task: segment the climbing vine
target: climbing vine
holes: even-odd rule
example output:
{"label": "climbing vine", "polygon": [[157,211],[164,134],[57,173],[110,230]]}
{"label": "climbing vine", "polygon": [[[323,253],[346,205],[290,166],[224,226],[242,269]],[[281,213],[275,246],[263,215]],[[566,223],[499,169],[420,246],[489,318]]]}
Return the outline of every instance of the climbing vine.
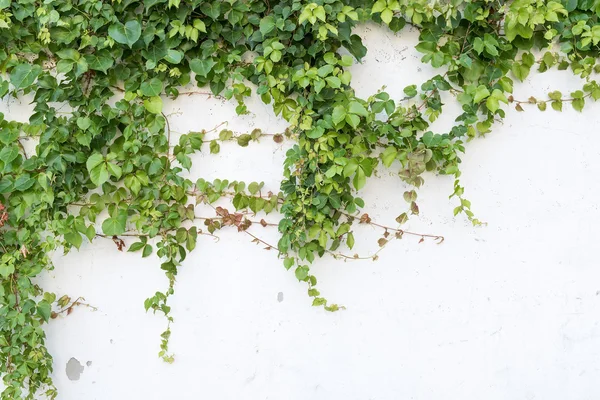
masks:
{"label": "climbing vine", "polygon": [[[167,327],[162,335],[159,357],[172,363],[168,347],[172,319],[168,302],[174,291],[178,269],[201,235],[214,236],[219,229],[233,228],[279,256],[306,286],[313,305],[334,311],[342,307],[327,301],[320,293],[309,265],[325,254],[350,260],[363,257],[338,250],[355,246],[354,224],[370,224],[381,229],[380,247],[408,235],[441,242],[444,238],[401,229],[411,215],[418,215],[417,193],[426,171],[454,176],[455,215],[463,212],[474,225],[478,224],[460,181],[460,157],[468,140],[489,132],[511,107],[521,112],[529,106],[560,111],[567,103],[580,112],[587,101],[600,99],[600,87],[593,78],[600,69],[600,0],[223,0],[45,0],[0,0],[0,97],[32,100],[33,112],[27,123],[19,123],[0,113],[0,373],[6,386],[1,399],[33,398],[41,394],[54,399],[58,393],[51,380],[52,358],[45,346],[44,324],[86,303],[46,292],[34,280],[42,271],[53,267],[49,256],[55,249],[76,250],[86,241],[112,240],[119,251],[127,248],[124,238],[134,239],[127,251],[159,256],[168,284],[145,301],[145,309],[166,315]],[[395,99],[382,90],[363,100],[352,89],[349,67],[368,52],[353,28],[367,21],[384,25],[396,33],[408,25],[421,31],[416,49],[440,74],[404,88],[405,98]],[[204,94],[234,101],[240,114],[248,113],[244,100],[254,92],[290,125],[286,132],[233,132],[222,127],[174,136],[163,108],[163,99]],[[244,147],[261,140],[292,141],[283,166],[284,178],[280,188],[264,188],[264,183],[184,178],[195,152],[219,153],[222,141],[234,141]],[[371,220],[358,193],[376,169],[391,168],[409,187],[394,228]],[[512,94],[515,80],[522,81],[534,70],[541,72],[557,68],[582,78],[582,86],[568,95],[553,90],[544,98],[515,99]],[[433,133],[429,127],[443,111],[442,95],[458,101],[463,109],[449,132]],[[252,227],[279,229],[279,243],[267,244]],[[211,205],[212,215],[197,215],[197,204]],[[277,211],[281,217],[278,222],[256,216]],[[223,198],[231,200],[228,207],[212,205]],[[26,151],[27,140],[35,140],[35,151]]]}

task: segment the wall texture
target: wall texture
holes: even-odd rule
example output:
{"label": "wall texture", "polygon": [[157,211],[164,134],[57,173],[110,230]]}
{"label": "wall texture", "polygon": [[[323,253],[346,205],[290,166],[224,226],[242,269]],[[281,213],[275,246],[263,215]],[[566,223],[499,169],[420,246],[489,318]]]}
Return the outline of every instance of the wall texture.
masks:
{"label": "wall texture", "polygon": [[[342,262],[324,258],[314,266],[322,294],[348,308],[333,315],[311,306],[304,285],[297,282],[292,272],[286,272],[276,254],[250,242],[247,236],[223,229],[218,242],[204,236],[181,270],[172,304],[175,319],[171,348],[177,356],[174,365],[163,364],[156,356],[164,319],[144,313],[143,300],[167,284],[156,259],[117,251],[113,242],[98,240],[65,257],[55,254],[55,268],[39,281],[49,291],[83,297],[99,311],[78,308],[69,317],[53,321],[47,328],[49,347],[55,358],[55,380],[62,400],[189,399],[314,400],[545,399],[575,400],[600,399],[600,266],[597,258],[600,184],[600,107],[591,104],[581,114],[573,111],[541,113],[532,107],[522,114],[510,109],[504,122],[485,138],[469,142],[463,161],[463,181],[475,212],[489,225],[475,229],[462,217],[452,218],[451,179],[429,175],[420,194],[421,217],[410,220],[409,229],[446,236],[443,245],[407,238],[388,245],[377,262]],[[370,51],[363,63],[352,67],[353,84],[359,95],[367,97],[383,85],[397,98],[403,97],[402,89],[437,73],[419,62],[415,33],[404,32],[397,36],[371,25],[359,31]],[[223,144],[220,155],[197,155],[190,177],[264,180],[266,190],[278,191],[284,153],[290,142],[279,145],[266,140],[246,148]],[[235,116],[234,105],[196,95],[168,103],[172,129],[178,133],[211,128],[227,120],[232,131],[245,132],[258,128],[275,133],[285,129],[285,123],[257,100],[250,101],[251,116]],[[391,172],[383,171],[362,190],[372,219],[389,224],[404,210],[403,183]],[[517,85],[515,97],[524,98],[556,89],[567,92],[580,84],[567,74],[553,72],[534,76],[525,84]],[[362,226],[356,236],[359,253],[374,252],[379,232]],[[27,118],[27,105],[14,102],[0,106],[10,117]],[[457,110],[451,106],[435,126],[437,133],[448,129]],[[273,243],[277,242],[277,231],[255,227],[252,232]],[[264,218],[277,223],[276,214]]]}

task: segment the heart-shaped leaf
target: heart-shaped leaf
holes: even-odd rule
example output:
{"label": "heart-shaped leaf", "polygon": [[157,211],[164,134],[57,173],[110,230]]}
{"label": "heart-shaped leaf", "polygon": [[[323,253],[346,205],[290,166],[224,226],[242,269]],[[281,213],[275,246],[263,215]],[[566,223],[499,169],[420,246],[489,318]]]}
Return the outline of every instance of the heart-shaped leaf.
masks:
{"label": "heart-shaped leaf", "polygon": [[119,43],[128,45],[130,48],[140,38],[141,34],[141,27],[140,23],[136,20],[131,20],[124,24],[118,23],[113,24],[109,27],[108,32],[109,36],[117,42]]}

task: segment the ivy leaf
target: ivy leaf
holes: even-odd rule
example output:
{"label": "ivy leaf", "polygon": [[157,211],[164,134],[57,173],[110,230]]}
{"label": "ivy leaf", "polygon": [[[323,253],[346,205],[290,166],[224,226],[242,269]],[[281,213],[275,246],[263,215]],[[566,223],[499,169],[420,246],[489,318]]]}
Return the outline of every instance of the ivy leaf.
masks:
{"label": "ivy leaf", "polygon": [[211,59],[195,59],[190,62],[190,68],[194,73],[203,77],[207,77],[208,74],[217,63]]}
{"label": "ivy leaf", "polygon": [[108,35],[118,43],[124,44],[132,47],[135,42],[140,38],[141,34],[141,27],[140,23],[136,20],[132,20],[125,23],[126,24],[116,23],[112,24],[108,30]]}
{"label": "ivy leaf", "polygon": [[346,115],[346,111],[344,107],[340,105],[335,107],[332,113],[332,120],[335,125],[339,124],[340,123],[345,120]]}
{"label": "ivy leaf", "polygon": [[398,152],[396,148],[392,146],[388,147],[387,147],[381,155],[383,164],[387,167],[389,168],[398,155]]}
{"label": "ivy leaf", "polygon": [[91,126],[92,122],[90,118],[88,117],[79,117],[78,119],[77,117],[76,123],[79,128],[84,131],[88,129]]}
{"label": "ivy leaf", "polygon": [[294,258],[292,257],[288,257],[284,259],[284,266],[288,271],[294,264]]}
{"label": "ivy leaf", "polygon": [[100,186],[104,183],[109,179],[109,173],[107,167],[105,163],[101,164],[89,171],[90,175],[90,179],[96,186]]}
{"label": "ivy leaf", "polygon": [[95,153],[89,157],[86,163],[86,166],[89,172],[90,171],[99,165],[104,162],[104,158],[101,154],[97,153]]}
{"label": "ivy leaf", "polygon": [[152,97],[160,95],[163,89],[162,81],[157,78],[153,78],[148,81],[143,82],[141,85],[140,90],[144,96]]}
{"label": "ivy leaf", "polygon": [[0,152],[0,161],[3,161],[5,165],[9,164],[10,163],[15,159],[16,159],[19,153],[17,146],[12,146],[4,147]]}
{"label": "ivy leaf", "polygon": [[113,217],[107,219],[103,221],[102,226],[102,230],[104,234],[110,236],[119,235],[124,233],[126,229],[126,216],[119,216],[115,218]]}
{"label": "ivy leaf", "polygon": [[155,96],[148,99],[144,100],[143,104],[146,110],[151,113],[156,114],[160,114],[162,111],[163,106],[163,102],[161,98],[157,96]]}
{"label": "ivy leaf", "polygon": [[473,102],[476,104],[490,95],[488,88],[483,85],[480,85],[476,90],[473,98]]}
{"label": "ivy leaf", "polygon": [[368,114],[368,113],[365,107],[360,103],[356,101],[351,101],[348,107],[348,113],[362,116],[367,118]]}
{"label": "ivy leaf", "polygon": [[0,180],[0,194],[8,193],[12,190],[13,184],[12,177],[8,176],[6,176],[1,179]]}
{"label": "ivy leaf", "polygon": [[410,85],[406,87],[405,87],[403,91],[404,91],[405,95],[410,98],[415,97],[417,94],[417,86],[415,85]]}
{"label": "ivy leaf", "polygon": [[135,252],[141,250],[147,244],[142,241],[140,242],[136,242],[129,246],[128,252]]}
{"label": "ivy leaf", "polygon": [[337,77],[331,76],[329,76],[325,78],[325,81],[328,83],[329,87],[336,88],[336,89],[341,87],[341,80]]}
{"label": "ivy leaf", "polygon": [[183,52],[177,50],[171,49],[169,49],[166,56],[164,57],[165,61],[166,61],[173,64],[178,64],[183,60],[184,54]]}
{"label": "ivy leaf", "polygon": [[2,263],[1,265],[0,263],[0,276],[4,278],[6,278],[15,272],[15,268],[13,264]]}
{"label": "ivy leaf", "polygon": [[10,81],[16,90],[21,89],[28,87],[33,84],[33,83],[40,74],[42,70],[41,66],[37,65],[25,64],[20,64],[13,68],[10,74]]}
{"label": "ivy leaf", "polygon": [[100,51],[100,52],[88,55],[85,55],[85,59],[90,69],[100,71],[107,73],[108,69],[112,67],[114,63],[114,59],[110,57],[109,53],[104,51]]}
{"label": "ivy leaf", "polygon": [[247,147],[252,137],[250,134],[242,134],[237,138],[237,142],[239,146],[243,147]]}
{"label": "ivy leaf", "polygon": [[151,245],[145,245],[142,252],[142,257],[147,257],[152,254],[153,248]]}
{"label": "ivy leaf", "polygon": [[220,145],[219,144],[216,140],[212,140],[209,145],[210,151],[211,154],[215,154],[219,153],[220,149]]}
{"label": "ivy leaf", "polygon": [[91,156],[87,159],[86,166],[88,171],[90,175],[90,179],[96,186],[100,186],[109,179],[109,173],[103,156],[97,152]]}
{"label": "ivy leaf", "polygon": [[360,117],[354,114],[347,114],[345,120],[348,124],[354,128],[357,128],[360,122]]}
{"label": "ivy leaf", "polygon": [[381,19],[384,23],[389,25],[392,20],[393,16],[393,12],[391,9],[387,8],[381,12]]}
{"label": "ivy leaf", "polygon": [[265,36],[272,31],[275,27],[275,18],[271,15],[269,15],[261,20],[260,23],[260,32],[261,32],[263,36]]}
{"label": "ivy leaf", "polygon": [[35,179],[31,178],[29,174],[23,174],[25,175],[20,175],[15,181],[13,187],[14,191],[25,191],[32,187],[35,183]]}
{"label": "ivy leaf", "polygon": [[316,127],[315,127],[306,133],[306,136],[312,139],[317,139],[321,137],[324,133],[325,131],[323,127],[318,126]]}
{"label": "ivy leaf", "polygon": [[107,169],[110,174],[111,175],[118,179],[120,179],[120,178],[122,174],[122,168],[116,164],[111,163],[107,163],[106,165]]}
{"label": "ivy leaf", "polygon": [[74,246],[78,249],[79,249],[82,243],[82,237],[80,233],[76,231],[72,231],[64,235],[65,241],[70,244]]}
{"label": "ivy leaf", "polygon": [[359,166],[356,171],[356,173],[353,180],[353,184],[357,191],[361,189],[365,186],[366,182],[366,176],[365,171],[364,171],[362,166]]}
{"label": "ivy leaf", "polygon": [[47,301],[43,300],[37,304],[37,313],[45,322],[49,321],[51,314],[51,306]]}
{"label": "ivy leaf", "polygon": [[351,231],[349,234],[348,232],[346,239],[346,243],[349,249],[351,249],[353,248],[355,243],[355,239],[353,234]]}
{"label": "ivy leaf", "polygon": [[304,281],[308,277],[309,269],[308,267],[304,266],[300,266],[296,268],[295,273],[296,278],[300,281]]}

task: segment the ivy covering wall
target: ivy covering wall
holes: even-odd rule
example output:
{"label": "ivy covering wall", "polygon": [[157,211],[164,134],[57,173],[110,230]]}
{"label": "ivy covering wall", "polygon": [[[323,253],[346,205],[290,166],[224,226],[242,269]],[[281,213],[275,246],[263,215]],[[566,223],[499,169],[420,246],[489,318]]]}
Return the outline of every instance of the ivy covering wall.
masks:
{"label": "ivy covering wall", "polygon": [[[169,363],[174,358],[167,348],[171,329],[169,298],[174,294],[178,269],[199,238],[224,228],[235,229],[273,251],[306,287],[312,304],[333,312],[343,308],[322,296],[309,266],[326,253],[338,258],[378,258],[352,254],[355,224],[369,224],[381,230],[380,247],[405,236],[441,242],[444,238],[403,230],[403,223],[419,214],[418,191],[428,171],[454,177],[455,215],[464,214],[474,225],[480,224],[460,182],[460,159],[469,140],[486,134],[509,112],[573,108],[581,112],[587,101],[600,99],[600,88],[596,80],[600,37],[600,0],[429,1],[387,0],[187,0],[101,1],[91,0],[0,0],[0,97],[32,100],[34,107],[28,123],[12,122],[10,115],[0,115],[0,372],[6,386],[1,399],[57,397],[51,377],[52,357],[45,346],[44,324],[84,303],[81,299],[45,292],[34,280],[43,270],[53,268],[49,255],[56,249],[76,250],[86,241],[113,240],[116,250],[138,252],[143,258],[155,254],[167,278],[166,286],[144,301],[146,310],[165,315],[167,327],[162,335],[159,356]],[[440,74],[405,88],[403,98],[392,98],[383,89],[367,98],[356,97],[348,68],[368,52],[352,28],[363,23],[383,24],[400,36],[407,24],[421,31],[417,50]],[[172,140],[168,116],[163,113],[163,99],[195,94],[216,96],[235,102],[239,114],[248,113],[244,101],[253,92],[290,124],[284,133],[257,130],[237,135],[226,129],[186,133]],[[222,141],[234,141],[243,147],[260,140],[294,141],[285,159],[280,192],[267,192],[261,183],[185,178],[195,152],[219,153]],[[408,185],[395,225],[370,219],[359,191],[376,170],[390,169]],[[512,94],[515,82],[551,69],[565,70],[583,79],[581,87],[568,94],[552,90],[545,98],[516,99]],[[279,242],[270,244],[247,230],[253,224],[272,226],[255,214],[279,212]],[[431,132],[430,126],[440,115],[448,94],[463,109],[448,132]],[[195,205],[212,203],[229,198],[230,207],[214,206],[212,215],[197,215]],[[36,139],[35,152],[27,151],[22,141]],[[123,237],[133,237],[136,241],[127,249]]]}

